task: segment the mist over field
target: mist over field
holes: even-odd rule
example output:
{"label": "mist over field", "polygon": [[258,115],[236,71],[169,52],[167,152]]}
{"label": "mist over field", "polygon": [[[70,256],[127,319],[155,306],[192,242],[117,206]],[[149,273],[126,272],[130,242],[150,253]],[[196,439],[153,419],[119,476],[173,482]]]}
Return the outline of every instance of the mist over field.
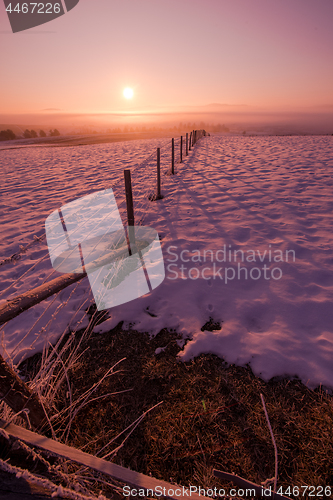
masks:
{"label": "mist over field", "polygon": [[267,110],[244,105],[236,105],[211,104],[197,107],[189,106],[178,108],[153,108],[146,110],[137,109],[133,107],[125,111],[110,113],[67,113],[60,110],[49,109],[31,114],[0,114],[0,129],[10,128],[18,135],[28,128],[48,128],[56,127],[61,130],[62,134],[79,133],[100,133],[121,132],[176,128],[180,130],[192,128],[206,128],[208,132],[219,124],[226,127],[216,131],[228,131],[232,133],[258,133],[281,134],[333,134],[333,105],[292,110]]}

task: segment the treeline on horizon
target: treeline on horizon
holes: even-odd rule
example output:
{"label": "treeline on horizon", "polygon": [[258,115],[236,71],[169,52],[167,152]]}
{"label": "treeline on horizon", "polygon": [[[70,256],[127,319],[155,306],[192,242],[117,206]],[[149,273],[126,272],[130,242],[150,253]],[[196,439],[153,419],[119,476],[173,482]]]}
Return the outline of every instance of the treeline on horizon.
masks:
{"label": "treeline on horizon", "polygon": [[[0,141],[4,141],[24,138],[27,139],[42,137],[47,137],[47,135],[45,131],[40,129],[38,134],[35,130],[30,130],[26,129],[22,135],[17,135],[10,129],[6,129],[8,130],[1,130],[0,133]],[[49,136],[52,137],[56,136],[60,136],[60,132],[56,129],[51,129],[49,132]]]}
{"label": "treeline on horizon", "polygon": [[[229,128],[223,124],[208,124],[204,122],[196,123],[182,123],[182,122],[177,125],[166,125],[162,126],[149,124],[145,125],[141,124],[137,125],[130,125],[118,126],[106,129],[106,134],[134,133],[171,132],[177,132],[181,133],[188,132],[192,130],[204,129],[210,132],[230,132]],[[38,131],[26,129],[22,134],[16,134],[10,129],[0,131],[0,141],[7,141],[17,139],[30,139],[60,136],[61,135],[58,129],[51,129],[48,134],[42,129]],[[93,134],[104,133],[89,126],[81,126],[79,132],[73,132],[66,135]]]}

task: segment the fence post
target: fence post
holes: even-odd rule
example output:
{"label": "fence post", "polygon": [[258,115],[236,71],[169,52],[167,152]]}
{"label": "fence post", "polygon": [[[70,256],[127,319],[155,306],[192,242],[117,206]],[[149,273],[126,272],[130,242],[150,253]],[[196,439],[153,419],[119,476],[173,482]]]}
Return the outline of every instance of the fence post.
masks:
{"label": "fence post", "polygon": [[125,169],[124,172],[125,187],[126,199],[127,212],[128,228],[128,233],[129,237],[130,247],[135,244],[134,221],[133,197],[132,193],[131,178],[131,173],[129,169]]}
{"label": "fence post", "polygon": [[188,133],[186,133],[186,156],[188,156]]}
{"label": "fence post", "polygon": [[180,139],[180,163],[182,163],[183,149],[183,136],[181,136]]}
{"label": "fence post", "polygon": [[174,173],[174,138],[172,138],[172,160],[171,171],[173,175]]}
{"label": "fence post", "polygon": [[133,198],[132,194],[131,177],[131,173],[129,169],[125,169],[124,172],[125,187],[126,199],[127,212],[128,226],[134,226],[134,219]]}
{"label": "fence post", "polygon": [[4,360],[0,354],[0,377],[1,381],[0,390],[0,396],[11,409],[16,413],[17,413],[25,409],[29,410],[29,419],[32,425],[35,429],[39,428],[47,422],[47,417],[43,407],[36,393],[33,393],[8,364]]}
{"label": "fence post", "polygon": [[191,151],[191,147],[192,137],[192,132],[190,133],[189,142],[189,151]]}
{"label": "fence post", "polygon": [[157,190],[156,199],[161,199],[161,189],[160,170],[160,148],[157,148]]}

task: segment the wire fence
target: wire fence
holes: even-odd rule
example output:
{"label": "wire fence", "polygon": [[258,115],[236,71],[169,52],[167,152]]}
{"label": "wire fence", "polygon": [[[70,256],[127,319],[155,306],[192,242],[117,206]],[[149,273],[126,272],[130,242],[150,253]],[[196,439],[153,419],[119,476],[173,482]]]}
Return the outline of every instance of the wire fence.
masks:
{"label": "wire fence", "polygon": [[[0,292],[0,334],[2,354],[12,366],[19,365],[28,354],[34,352],[41,343],[42,339],[47,337],[49,332],[57,323],[59,317],[74,297],[76,297],[75,307],[69,323],[64,326],[63,331],[59,331],[59,339],[63,339],[68,330],[76,332],[84,327],[89,328],[94,323],[95,312],[91,317],[87,327],[87,318],[85,313],[94,303],[90,287],[82,284],[86,274],[76,275],[69,280],[67,274],[59,278],[59,273],[50,267],[50,259],[46,241],[46,233],[38,237],[34,236],[28,244],[12,255],[0,262],[1,267],[15,264],[34,247],[38,244],[42,254],[36,262],[24,268],[24,272],[19,274],[7,287]],[[159,199],[158,192],[162,190],[167,176],[175,174],[178,166],[186,157],[200,138],[206,135],[205,130],[196,130],[178,138],[167,139],[161,143],[159,148],[141,162],[130,168],[134,189],[134,197],[135,225],[142,226],[152,203]],[[43,307],[35,314],[36,318],[27,330],[8,352],[6,347],[5,327],[11,319],[15,318],[24,311],[38,305],[47,299]],[[115,197],[122,222],[125,228],[127,224],[128,209],[126,202],[123,177],[119,176],[112,184],[112,190]],[[13,298],[13,289],[24,281],[29,288]],[[43,273],[43,280],[34,288],[29,285],[35,280],[35,273]],[[108,215],[104,210],[100,221],[101,225],[107,223]],[[158,175],[158,162],[160,167],[160,175]],[[29,342],[30,337],[34,339]],[[33,279],[29,280],[30,275]],[[68,290],[65,294],[64,289]]]}

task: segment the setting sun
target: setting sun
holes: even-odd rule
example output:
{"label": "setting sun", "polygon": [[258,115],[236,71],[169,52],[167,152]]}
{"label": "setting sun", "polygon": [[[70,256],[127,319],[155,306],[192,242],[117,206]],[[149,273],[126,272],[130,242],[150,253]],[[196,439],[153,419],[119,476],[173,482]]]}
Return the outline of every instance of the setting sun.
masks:
{"label": "setting sun", "polygon": [[132,88],[126,87],[123,92],[124,97],[127,99],[131,99],[133,97],[134,93]]}

